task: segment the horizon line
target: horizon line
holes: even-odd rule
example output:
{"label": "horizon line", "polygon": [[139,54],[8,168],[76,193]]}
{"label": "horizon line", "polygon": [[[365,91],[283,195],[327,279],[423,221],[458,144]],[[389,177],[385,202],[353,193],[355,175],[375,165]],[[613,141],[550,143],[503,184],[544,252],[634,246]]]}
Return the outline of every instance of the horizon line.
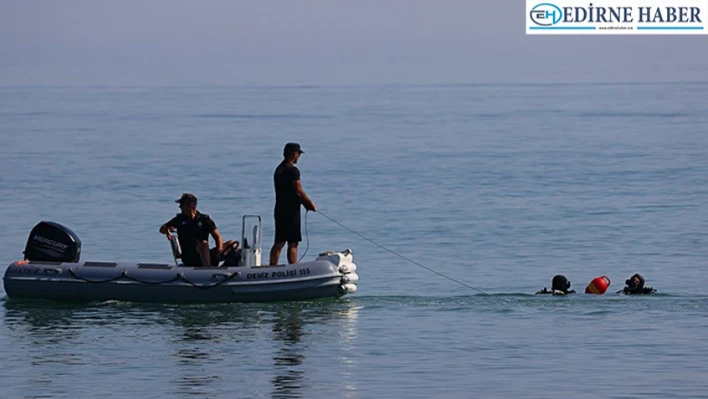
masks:
{"label": "horizon line", "polygon": [[577,82],[476,82],[442,83],[365,83],[335,84],[331,83],[315,84],[297,83],[283,84],[204,84],[78,84],[0,84],[0,88],[300,88],[298,89],[337,87],[432,87],[497,86],[577,86],[600,85],[667,85],[694,84],[701,85],[708,84],[708,80],[677,80],[675,81],[637,81],[615,82],[611,81]]}

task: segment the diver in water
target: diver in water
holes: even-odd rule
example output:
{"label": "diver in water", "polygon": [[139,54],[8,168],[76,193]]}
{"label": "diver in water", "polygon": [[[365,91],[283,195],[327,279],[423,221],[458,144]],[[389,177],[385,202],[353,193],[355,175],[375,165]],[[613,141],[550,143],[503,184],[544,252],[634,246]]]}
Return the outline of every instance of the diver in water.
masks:
{"label": "diver in water", "polygon": [[565,276],[561,275],[555,275],[552,280],[552,288],[553,289],[549,290],[545,287],[541,290],[535,293],[538,294],[542,294],[563,295],[575,293],[575,290],[570,290],[571,283]]}
{"label": "diver in water", "polygon": [[652,294],[657,292],[657,290],[651,287],[645,287],[645,279],[640,273],[636,273],[625,281],[625,287],[617,293],[622,293],[628,295],[633,295]]}

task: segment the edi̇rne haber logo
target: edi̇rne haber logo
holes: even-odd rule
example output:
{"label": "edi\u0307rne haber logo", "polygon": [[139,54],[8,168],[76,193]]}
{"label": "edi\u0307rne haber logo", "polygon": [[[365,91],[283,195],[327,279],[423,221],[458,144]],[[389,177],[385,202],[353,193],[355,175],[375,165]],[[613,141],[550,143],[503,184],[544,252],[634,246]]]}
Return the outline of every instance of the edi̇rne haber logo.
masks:
{"label": "edi\u0307rne haber logo", "polygon": [[542,0],[526,0],[526,34],[708,34],[708,0],[599,0],[595,1],[569,0],[551,0],[547,3]]}

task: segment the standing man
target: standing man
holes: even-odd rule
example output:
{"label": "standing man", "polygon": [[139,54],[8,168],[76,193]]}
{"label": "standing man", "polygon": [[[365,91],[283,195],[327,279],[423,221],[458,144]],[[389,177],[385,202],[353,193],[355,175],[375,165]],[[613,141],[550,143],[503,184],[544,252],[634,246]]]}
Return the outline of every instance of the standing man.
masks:
{"label": "standing man", "polygon": [[283,151],[284,159],[275,170],[274,175],[275,196],[276,196],[274,215],[275,223],[275,240],[270,252],[270,265],[277,265],[281,251],[287,241],[288,246],[287,251],[287,259],[290,264],[297,263],[297,246],[302,239],[301,232],[301,212],[300,205],[304,206],[306,210],[316,212],[316,207],[313,201],[307,196],[302,187],[300,179],[300,171],[295,165],[303,151],[298,143],[287,143]]}
{"label": "standing man", "polygon": [[[200,213],[197,209],[197,198],[192,194],[186,193],[174,202],[178,203],[181,212],[160,227],[160,233],[165,234],[169,240],[174,239],[170,232],[177,230],[179,242],[182,252],[182,263],[186,266],[218,266],[219,256],[222,252],[223,248],[222,238],[214,222],[209,215]],[[210,251],[208,240],[211,234],[217,247]]]}

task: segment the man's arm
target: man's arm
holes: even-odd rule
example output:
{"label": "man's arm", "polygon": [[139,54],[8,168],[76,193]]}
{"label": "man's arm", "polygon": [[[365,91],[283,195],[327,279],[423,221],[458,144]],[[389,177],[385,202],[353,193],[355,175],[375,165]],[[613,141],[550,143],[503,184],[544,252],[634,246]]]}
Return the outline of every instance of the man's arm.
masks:
{"label": "man's arm", "polygon": [[174,227],[174,219],[171,219],[171,220],[165,223],[159,228],[159,232],[166,235],[169,240],[173,239],[172,238],[171,231],[175,231],[177,227]]}
{"label": "man's arm", "polygon": [[297,180],[293,183],[295,183],[295,189],[297,197],[300,199],[303,205],[306,209],[311,211],[316,212],[316,207],[314,203],[307,195],[304,191],[301,184],[301,180]]}
{"label": "man's arm", "polygon": [[216,228],[212,230],[211,235],[215,241],[216,249],[220,254],[223,250],[223,242],[222,237],[219,232],[217,228]]}
{"label": "man's arm", "polygon": [[220,232],[219,232],[215,222],[207,215],[205,215],[206,219],[204,222],[204,228],[211,233],[209,233],[213,238],[215,242],[215,247],[220,254],[223,249],[223,241]]}

